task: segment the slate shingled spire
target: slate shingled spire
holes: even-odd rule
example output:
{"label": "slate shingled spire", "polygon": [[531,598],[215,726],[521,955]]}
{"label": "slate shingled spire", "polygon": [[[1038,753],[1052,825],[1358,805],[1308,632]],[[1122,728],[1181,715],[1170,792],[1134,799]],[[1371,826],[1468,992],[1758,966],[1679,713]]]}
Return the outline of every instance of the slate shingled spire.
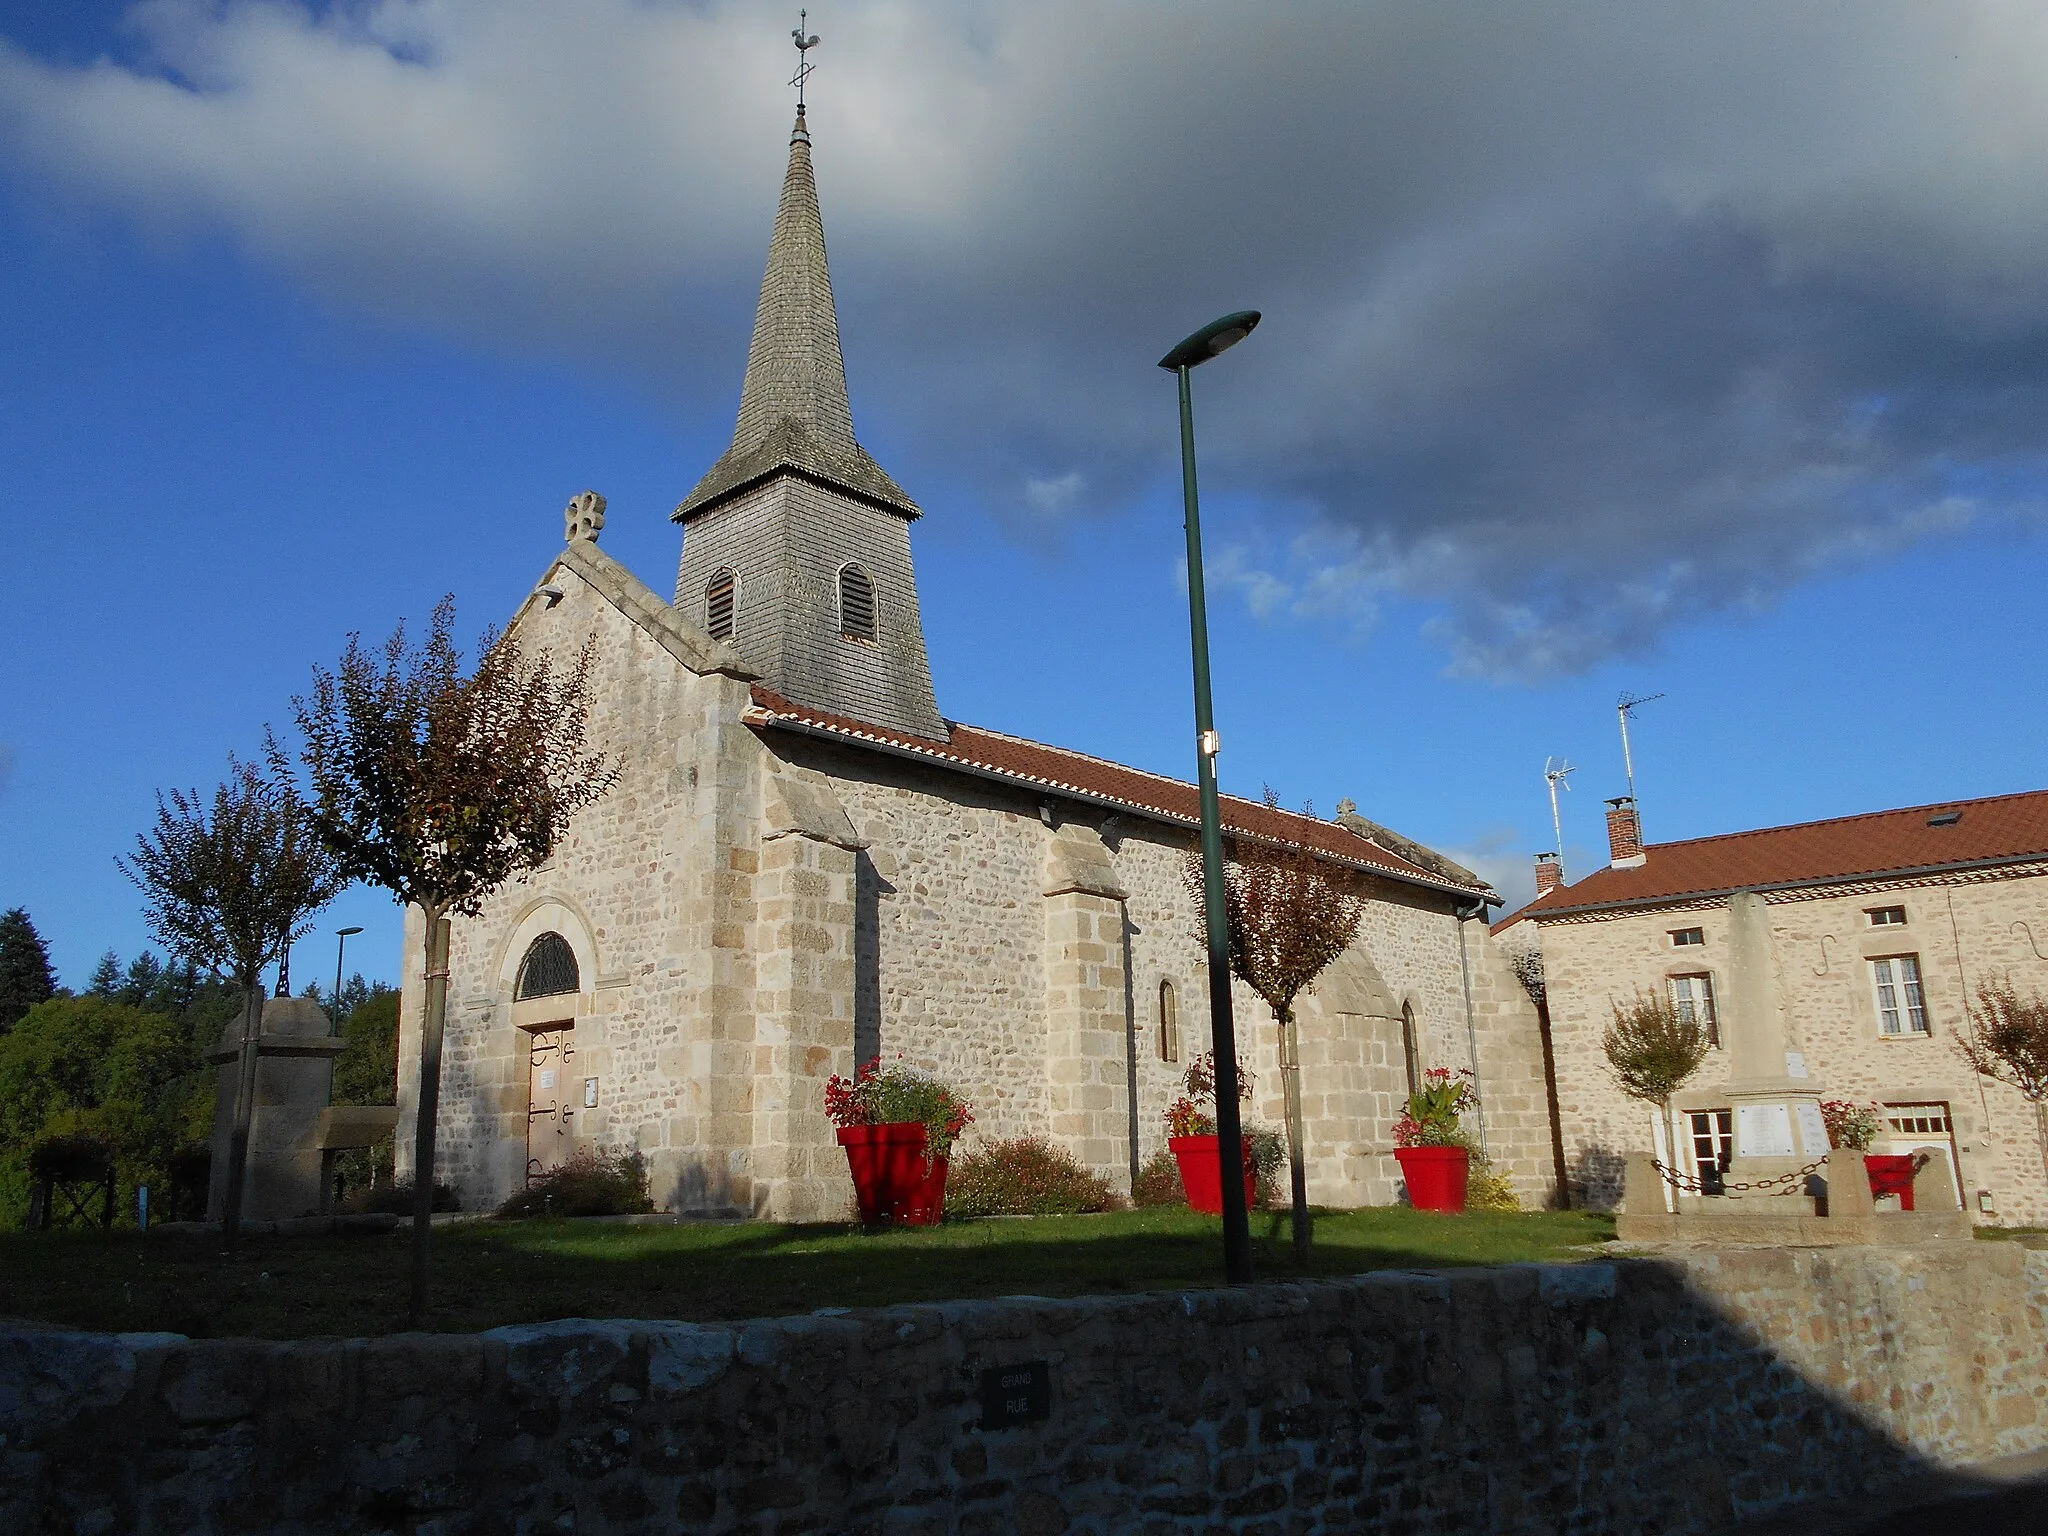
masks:
{"label": "slate shingled spire", "polygon": [[799,107],[790,142],[789,160],[760,294],[733,444],[675,511],[681,523],[780,469],[792,469],[914,518],[921,514],[916,504],[855,440],[804,108]]}
{"label": "slate shingled spire", "polygon": [[855,439],[805,117],[800,106],[765,271],[732,446],[675,511],[685,530],[675,607],[690,622],[727,640],[777,695],[833,714],[943,742],[950,733],[934,701],[908,533],[920,508],[862,449]]}

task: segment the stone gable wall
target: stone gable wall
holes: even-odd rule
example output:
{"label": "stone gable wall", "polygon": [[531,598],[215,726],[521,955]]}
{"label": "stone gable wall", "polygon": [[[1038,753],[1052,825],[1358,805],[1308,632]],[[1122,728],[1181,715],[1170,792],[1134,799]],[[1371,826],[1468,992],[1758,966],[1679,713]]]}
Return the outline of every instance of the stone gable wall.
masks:
{"label": "stone gable wall", "polygon": [[[1059,1301],[1019,1298],[721,1324],[568,1321],[454,1335],[265,1342],[39,1332],[0,1333],[0,1529],[27,1531],[414,1533],[842,1532],[854,1536],[1110,1536],[1115,1533],[1402,1531],[1702,1536],[1820,1501],[1893,1499],[1933,1469],[2048,1449],[2048,1254],[1979,1242],[1916,1250],[1701,1250],[1673,1260],[1372,1275],[1323,1282]],[[1013,1428],[981,1428],[983,1371],[1042,1361],[1049,1378],[1048,1416]]]}
{"label": "stone gable wall", "polygon": [[[1952,1112],[1966,1204],[1978,1221],[2027,1224],[2048,1221],[2048,1188],[2030,1107],[2008,1086],[1978,1080],[1953,1049],[1952,1038],[1968,1026],[1968,1003],[1981,980],[2009,974],[2020,992],[2048,992],[2048,965],[2029,947],[2028,931],[2048,937],[2048,877],[2029,875],[1952,883],[1875,883],[1839,895],[1771,894],[1767,908],[1774,965],[1772,987],[1792,1048],[1803,1050],[1812,1081],[1825,1096],[1896,1102],[1947,1101]],[[1615,1087],[1599,1047],[1612,1004],[1681,970],[1713,974],[1718,997],[1725,991],[1731,929],[1726,904],[1701,905],[1542,925],[1541,940],[1553,1014],[1560,1106],[1575,1185],[1593,1204],[1610,1205],[1619,1198],[1620,1156],[1649,1148],[1650,1111]],[[1879,1032],[1868,958],[1905,952],[1919,955],[1931,1031],[1925,1038],[1885,1038]],[[1726,1064],[1718,1051],[1677,1100],[1680,1110],[1725,1105]],[[1871,929],[1868,908],[1904,904],[1910,921],[1903,929]],[[1703,929],[1704,946],[1673,949],[1668,934],[1684,926]],[[1975,1197],[1980,1188],[1992,1191],[1996,1214],[1980,1212]]]}

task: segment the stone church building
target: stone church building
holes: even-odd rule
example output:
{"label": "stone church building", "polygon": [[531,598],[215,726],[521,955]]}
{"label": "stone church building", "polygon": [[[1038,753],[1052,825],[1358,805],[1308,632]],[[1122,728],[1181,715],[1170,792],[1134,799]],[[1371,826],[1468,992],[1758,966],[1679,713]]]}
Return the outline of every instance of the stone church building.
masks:
{"label": "stone church building", "polygon": [[[551,863],[454,924],[437,1170],[470,1210],[493,1205],[580,1145],[642,1152],[663,1209],[809,1219],[843,1217],[852,1188],[823,1105],[826,1080],[878,1055],[932,1070],[973,1102],[972,1139],[1048,1135],[1121,1189],[1158,1146],[1186,1059],[1208,1047],[1206,971],[1180,869],[1199,822],[1192,784],[945,718],[933,693],[910,541],[922,508],[860,447],[853,428],[805,117],[798,111],[730,448],[676,508],[684,540],[672,604],[600,549],[604,501],[588,492],[570,505],[566,541],[508,627],[522,645],[566,656],[596,637],[592,742],[622,765],[619,783],[575,821]],[[1303,845],[1369,878],[1372,898],[1358,939],[1299,1009],[1310,1198],[1331,1205],[1386,1204],[1398,1198],[1390,1128],[1418,1071],[1438,1063],[1478,1070],[1488,1150],[1533,1203],[1550,1188],[1549,1119],[1534,1011],[1487,938],[1489,887],[1471,873],[1344,808],[1333,823],[1225,797],[1233,833]],[[1250,1119],[1281,1122],[1276,1026],[1263,1004],[1238,987],[1240,1051],[1258,1078]],[[419,1036],[421,932],[415,910],[406,935],[398,1157],[407,1176]]]}

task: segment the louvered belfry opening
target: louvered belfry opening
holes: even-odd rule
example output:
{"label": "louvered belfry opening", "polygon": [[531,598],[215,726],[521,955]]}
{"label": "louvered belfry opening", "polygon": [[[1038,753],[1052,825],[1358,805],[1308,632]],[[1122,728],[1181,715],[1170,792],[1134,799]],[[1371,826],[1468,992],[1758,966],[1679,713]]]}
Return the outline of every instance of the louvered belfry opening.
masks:
{"label": "louvered belfry opening", "polygon": [[565,938],[557,932],[546,932],[533,941],[522,960],[515,989],[515,1000],[555,996],[578,992],[580,983],[579,970],[573,950]]}
{"label": "louvered belfry opening", "polygon": [[734,635],[737,576],[730,568],[724,568],[714,573],[707,584],[705,596],[706,629],[712,638],[722,641],[730,641]]}
{"label": "louvered belfry opening", "polygon": [[841,569],[839,580],[842,637],[856,641],[873,642],[877,639],[875,591],[872,581],[858,565],[849,565]]}

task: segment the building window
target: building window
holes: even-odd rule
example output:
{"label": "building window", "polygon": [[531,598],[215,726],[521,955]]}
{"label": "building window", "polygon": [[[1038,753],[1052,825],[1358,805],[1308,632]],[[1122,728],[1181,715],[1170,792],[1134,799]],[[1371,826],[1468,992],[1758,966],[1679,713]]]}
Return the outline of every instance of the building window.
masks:
{"label": "building window", "polygon": [[1881,1033],[1887,1036],[1928,1035],[1929,1028],[1919,963],[1915,954],[1874,959],[1870,961]]}
{"label": "building window", "polygon": [[716,640],[729,641],[734,633],[737,577],[731,569],[721,569],[712,575],[706,586],[705,599],[706,631]]}
{"label": "building window", "polygon": [[1170,980],[1162,980],[1159,985],[1158,1004],[1158,1048],[1161,1061],[1170,1063],[1180,1061],[1180,1045],[1177,1016],[1177,1004],[1174,988]]}
{"label": "building window", "polygon": [[533,941],[522,960],[515,988],[515,1001],[574,993],[579,990],[579,970],[573,950],[564,937],[555,931],[542,934]]}
{"label": "building window", "polygon": [[860,567],[848,564],[839,573],[839,592],[842,638],[871,643],[877,639],[875,590],[872,581]]}
{"label": "building window", "polygon": [[1710,1046],[1719,1047],[1718,1024],[1711,976],[1707,974],[1673,976],[1667,980],[1671,1007],[1679,1019],[1697,1023],[1704,1029]]}
{"label": "building window", "polygon": [[1902,905],[1870,909],[1866,910],[1870,926],[1875,927],[1905,926],[1907,922],[1906,912]]}
{"label": "building window", "polygon": [[1702,946],[1704,942],[1703,930],[1697,927],[1672,931],[1670,936],[1672,945],[1676,947]]}
{"label": "building window", "polygon": [[1733,1111],[1727,1107],[1689,1112],[1687,1118],[1690,1125],[1694,1175],[1706,1167],[1714,1167],[1726,1172],[1733,1154]]}
{"label": "building window", "polygon": [[1422,1077],[1415,1014],[1412,1004],[1403,1002],[1401,1016],[1404,1063],[1409,1092],[1411,1096],[1422,1089]]}
{"label": "building window", "polygon": [[1902,1139],[1950,1137],[1952,1130],[1947,1103],[1889,1103],[1882,1106],[1883,1117],[1893,1137]]}

